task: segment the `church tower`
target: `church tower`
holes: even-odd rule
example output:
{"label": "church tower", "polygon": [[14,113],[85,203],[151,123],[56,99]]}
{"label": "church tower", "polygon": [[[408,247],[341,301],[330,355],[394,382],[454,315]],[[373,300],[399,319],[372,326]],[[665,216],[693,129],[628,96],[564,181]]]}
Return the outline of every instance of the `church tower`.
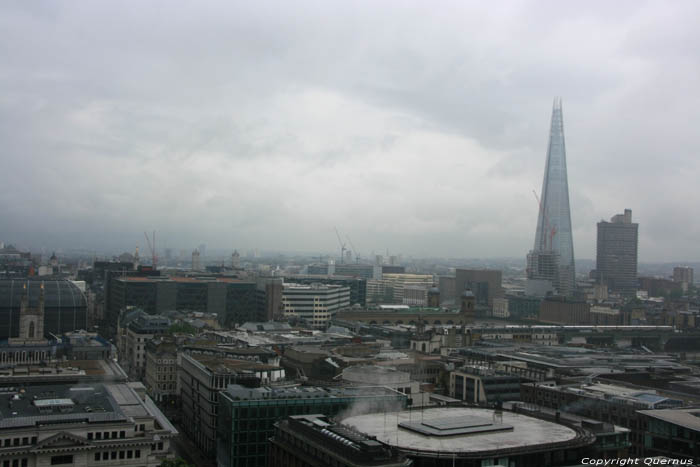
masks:
{"label": "church tower", "polygon": [[37,306],[31,307],[29,301],[29,295],[28,286],[33,282],[29,281],[24,284],[24,289],[20,309],[20,313],[19,340],[32,341],[44,341],[44,306],[45,302],[44,285],[42,280],[40,287],[39,298]]}

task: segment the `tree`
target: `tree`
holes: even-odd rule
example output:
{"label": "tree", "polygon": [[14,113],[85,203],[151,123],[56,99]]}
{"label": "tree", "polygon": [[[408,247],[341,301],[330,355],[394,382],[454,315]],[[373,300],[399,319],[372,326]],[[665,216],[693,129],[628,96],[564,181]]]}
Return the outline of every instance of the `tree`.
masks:
{"label": "tree", "polygon": [[160,465],[160,467],[196,467],[192,464],[190,464],[182,458],[179,457],[175,459],[167,459],[162,461]]}

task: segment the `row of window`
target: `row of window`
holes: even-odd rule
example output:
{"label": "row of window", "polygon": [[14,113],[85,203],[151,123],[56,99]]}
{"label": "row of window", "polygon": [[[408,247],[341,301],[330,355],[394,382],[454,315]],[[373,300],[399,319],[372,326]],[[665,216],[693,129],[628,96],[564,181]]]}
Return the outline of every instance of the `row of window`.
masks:
{"label": "row of window", "polygon": [[131,459],[137,459],[141,457],[141,452],[140,448],[135,450],[104,451],[94,453],[94,460],[99,461]]}
{"label": "row of window", "polygon": [[116,439],[118,438],[123,439],[127,436],[124,430],[118,432],[116,431],[108,432],[110,431],[100,432],[94,432],[96,433],[91,432],[87,433],[87,440],[94,440],[92,439],[99,440]]}
{"label": "row of window", "polygon": [[4,439],[3,443],[3,447],[7,447],[34,444],[37,442],[37,436],[32,437],[12,438],[8,438]]}
{"label": "row of window", "polygon": [[21,458],[23,459],[4,460],[2,464],[2,467],[27,467],[28,465],[28,459],[26,458]]}

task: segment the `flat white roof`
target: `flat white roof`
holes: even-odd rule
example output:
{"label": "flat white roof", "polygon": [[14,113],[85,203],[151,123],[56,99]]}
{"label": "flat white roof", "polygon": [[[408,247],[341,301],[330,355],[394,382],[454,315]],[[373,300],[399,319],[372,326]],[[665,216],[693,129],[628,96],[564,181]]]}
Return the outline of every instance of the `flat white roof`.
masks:
{"label": "flat white roof", "polygon": [[521,448],[542,444],[568,441],[576,438],[576,432],[566,426],[519,414],[503,411],[502,419],[497,422],[514,427],[511,431],[461,435],[442,437],[425,435],[399,427],[399,423],[426,422],[453,418],[474,417],[491,421],[495,411],[488,409],[461,407],[446,407],[408,411],[366,414],[343,419],[342,423],[353,427],[362,432],[371,436],[376,436],[379,441],[408,450],[440,451],[447,452],[478,452],[496,449]]}

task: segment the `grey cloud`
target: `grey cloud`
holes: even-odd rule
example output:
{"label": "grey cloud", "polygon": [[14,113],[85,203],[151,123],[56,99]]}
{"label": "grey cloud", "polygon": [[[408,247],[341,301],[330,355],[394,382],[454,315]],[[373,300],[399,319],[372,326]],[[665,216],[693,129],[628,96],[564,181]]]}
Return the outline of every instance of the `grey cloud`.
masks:
{"label": "grey cloud", "polygon": [[0,125],[4,181],[0,207],[4,215],[0,240],[97,248],[103,243],[129,249],[142,241],[140,231],[155,228],[170,247],[188,248],[203,241],[212,247],[335,251],[334,225],[349,233],[364,255],[387,248],[414,255],[521,256],[531,247],[537,209],[531,190],[541,185],[552,96],[563,95],[575,248],[578,257],[595,256],[595,223],[629,207],[640,224],[640,255],[643,260],[693,259],[700,222],[688,215],[700,207],[691,189],[700,172],[695,124],[700,118],[700,67],[694,45],[700,42],[700,6],[695,2],[587,2],[583,4],[517,1],[502,4],[398,2],[196,2],[123,2],[4,2],[0,8]]}

